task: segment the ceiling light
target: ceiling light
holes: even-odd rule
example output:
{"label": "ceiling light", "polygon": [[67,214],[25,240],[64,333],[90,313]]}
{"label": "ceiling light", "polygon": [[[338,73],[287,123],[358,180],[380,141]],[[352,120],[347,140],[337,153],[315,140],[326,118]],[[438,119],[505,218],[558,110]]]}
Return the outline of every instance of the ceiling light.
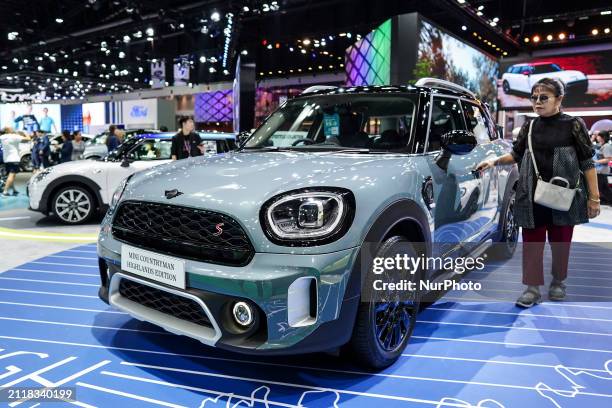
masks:
{"label": "ceiling light", "polygon": [[495,22],[498,22],[500,20],[498,19],[500,18],[497,17],[493,18],[494,23]]}
{"label": "ceiling light", "polygon": [[140,30],[132,34],[135,38],[141,38],[142,36],[142,30],[141,32]]}
{"label": "ceiling light", "polygon": [[128,35],[124,35],[123,38],[123,42],[125,43],[129,43],[131,41],[131,37]]}
{"label": "ceiling light", "polygon": [[209,70],[210,73],[215,73],[216,71],[217,70],[213,67],[210,67]]}
{"label": "ceiling light", "polygon": [[604,31],[605,34],[609,34],[610,32],[610,28],[605,28]]}
{"label": "ceiling light", "polygon": [[59,24],[63,23],[65,21],[61,18],[56,18],[55,21]]}
{"label": "ceiling light", "polygon": [[529,37],[525,37],[524,40],[525,43],[528,43],[530,41]]}
{"label": "ceiling light", "polygon": [[199,59],[200,63],[204,63],[206,62],[206,58],[205,56],[201,56]]}
{"label": "ceiling light", "polygon": [[548,37],[546,37],[548,41],[550,41],[554,38],[553,37],[550,33],[549,35],[546,36]]}
{"label": "ceiling light", "polygon": [[564,40],[566,38],[566,34],[564,33],[560,33],[558,36],[559,40]]}
{"label": "ceiling light", "polygon": [[28,59],[24,59],[23,62],[24,64],[28,64],[29,62],[29,60]]}
{"label": "ceiling light", "polygon": [[591,31],[592,35],[597,35],[599,34],[599,30],[595,28]]}
{"label": "ceiling light", "polygon": [[118,55],[118,57],[122,59],[123,58],[125,58],[125,52],[121,51],[120,51]]}
{"label": "ceiling light", "polygon": [[461,28],[464,32],[465,31],[467,30],[467,27],[464,25],[462,25]]}
{"label": "ceiling light", "polygon": [[87,66],[90,66],[91,65],[91,61],[87,60],[83,63]]}
{"label": "ceiling light", "polygon": [[143,73],[144,71],[143,67],[138,67],[138,71],[139,73]]}
{"label": "ceiling light", "polygon": [[552,18],[546,18],[541,21],[544,23],[550,23],[554,21]]}
{"label": "ceiling light", "polygon": [[19,34],[18,32],[9,32],[7,35],[8,40],[13,41],[11,40],[16,40]]}
{"label": "ceiling light", "polygon": [[458,0],[456,1],[460,4],[464,4],[465,2],[465,0]]}
{"label": "ceiling light", "polygon": [[183,29],[185,26],[183,23],[180,23],[179,26],[179,28]]}
{"label": "ceiling light", "polygon": [[78,76],[78,72],[76,71],[74,71],[73,74],[74,77],[77,77]]}
{"label": "ceiling light", "polygon": [[537,35],[536,34],[533,38],[533,42],[537,43],[538,42],[540,41],[540,37]]}
{"label": "ceiling light", "polygon": [[243,8],[243,12],[248,12],[250,10],[248,6],[244,6]]}
{"label": "ceiling light", "polygon": [[484,5],[479,5],[481,6],[478,6],[477,10],[480,11],[484,9]]}
{"label": "ceiling light", "polygon": [[148,37],[150,37],[154,36],[154,29],[150,27],[146,29],[145,32]]}
{"label": "ceiling light", "polygon": [[302,41],[304,45],[308,45],[311,44],[311,41],[307,38]]}
{"label": "ceiling light", "polygon": [[606,11],[601,11],[601,13],[599,14],[604,15],[608,15],[612,14],[612,10],[604,10]]}
{"label": "ceiling light", "polygon": [[248,51],[246,50],[242,50],[241,53],[241,55],[248,55]]}
{"label": "ceiling light", "polygon": [[490,24],[490,26],[494,27],[498,24],[494,21],[492,21],[488,24]]}
{"label": "ceiling light", "polygon": [[38,71],[42,71],[45,69],[41,66],[39,66],[37,67]]}
{"label": "ceiling light", "polygon": [[480,11],[477,11],[476,15],[477,13],[477,16],[481,16],[484,14]]}
{"label": "ceiling light", "polygon": [[215,12],[212,13],[210,17],[212,21],[217,22],[219,21],[221,17],[219,13],[215,11]]}

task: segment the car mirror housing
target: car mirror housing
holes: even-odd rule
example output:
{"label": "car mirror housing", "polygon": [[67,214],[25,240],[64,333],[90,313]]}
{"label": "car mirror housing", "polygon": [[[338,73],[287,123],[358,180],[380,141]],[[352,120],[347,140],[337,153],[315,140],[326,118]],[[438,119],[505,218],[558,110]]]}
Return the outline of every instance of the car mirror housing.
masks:
{"label": "car mirror housing", "polygon": [[121,167],[122,167],[126,168],[130,166],[130,161],[126,156],[121,162]]}
{"label": "car mirror housing", "polygon": [[454,155],[464,155],[471,152],[477,144],[476,136],[471,132],[464,130],[453,130],[442,135],[441,142],[442,149]]}

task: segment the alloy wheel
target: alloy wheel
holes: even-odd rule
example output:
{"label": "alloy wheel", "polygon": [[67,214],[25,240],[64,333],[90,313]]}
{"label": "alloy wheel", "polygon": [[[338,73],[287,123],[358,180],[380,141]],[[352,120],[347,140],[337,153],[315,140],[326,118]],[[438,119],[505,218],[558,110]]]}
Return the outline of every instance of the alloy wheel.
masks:
{"label": "alloy wheel", "polygon": [[78,223],[86,219],[92,211],[92,204],[90,198],[83,192],[77,189],[67,189],[57,196],[55,203],[55,210],[58,217],[68,223]]}

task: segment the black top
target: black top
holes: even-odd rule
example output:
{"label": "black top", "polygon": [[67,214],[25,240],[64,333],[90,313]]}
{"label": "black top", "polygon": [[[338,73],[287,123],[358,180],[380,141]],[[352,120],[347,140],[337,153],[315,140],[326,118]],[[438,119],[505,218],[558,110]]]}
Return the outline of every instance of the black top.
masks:
{"label": "black top", "polygon": [[[579,162],[592,158],[593,154],[591,143],[586,126],[581,119],[560,112],[550,117],[537,117],[534,121],[532,133],[532,142],[534,154],[538,169],[543,180],[548,181],[553,177],[554,149],[559,147],[574,146]],[[513,146],[512,155],[518,164],[522,160],[525,152],[528,148],[528,142],[529,122],[525,122]],[[552,223],[552,209],[534,203],[533,207],[535,227]],[[525,159],[532,160],[528,154]]]}
{"label": "black top", "polygon": [[202,142],[200,135],[194,132],[190,133],[189,135],[185,136],[181,130],[172,138],[171,155],[176,156],[179,160],[185,158],[199,156],[203,154],[198,147]]}
{"label": "black top", "polygon": [[60,163],[64,163],[70,161],[71,161],[71,157],[73,149],[73,146],[71,140],[67,140],[63,142],[60,153]]}

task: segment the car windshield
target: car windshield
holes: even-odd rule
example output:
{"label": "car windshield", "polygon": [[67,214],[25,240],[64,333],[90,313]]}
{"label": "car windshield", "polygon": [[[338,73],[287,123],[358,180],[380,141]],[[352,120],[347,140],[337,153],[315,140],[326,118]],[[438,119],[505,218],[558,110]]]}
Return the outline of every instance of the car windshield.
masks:
{"label": "car windshield", "polygon": [[137,137],[132,137],[130,138],[126,137],[126,140],[121,144],[114,150],[108,153],[103,160],[108,161],[116,161],[122,159],[126,152],[127,152],[138,142],[139,138]]}
{"label": "car windshield", "polygon": [[364,149],[382,151],[405,151],[410,141],[416,104],[413,95],[374,95],[364,94],[358,95],[336,94],[297,98],[290,101],[276,111],[255,131],[244,145],[245,149],[307,149],[311,150]]}
{"label": "car windshield", "polygon": [[97,145],[103,145],[107,142],[106,141],[108,135],[107,133],[103,133],[97,135],[93,138],[88,141],[88,144],[92,145],[96,144]]}

